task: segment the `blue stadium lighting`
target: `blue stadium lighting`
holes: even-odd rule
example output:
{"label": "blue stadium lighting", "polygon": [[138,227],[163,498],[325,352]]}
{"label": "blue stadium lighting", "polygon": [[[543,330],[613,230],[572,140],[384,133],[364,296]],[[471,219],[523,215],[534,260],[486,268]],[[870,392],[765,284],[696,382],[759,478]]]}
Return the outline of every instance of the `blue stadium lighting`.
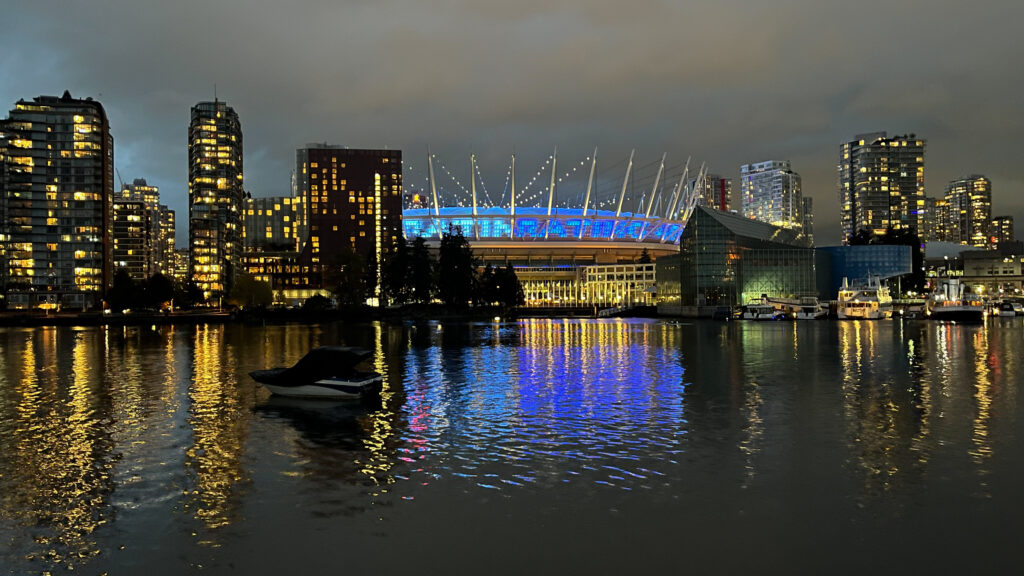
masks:
{"label": "blue stadium lighting", "polygon": [[460,229],[471,240],[479,235],[479,240],[540,240],[557,241],[571,240],[636,241],[648,243],[678,244],[683,231],[683,223],[625,212],[616,217],[615,212],[608,210],[588,210],[584,218],[582,208],[557,208],[548,216],[546,207],[517,207],[514,220],[508,208],[497,207],[481,208],[475,217],[469,208],[457,207],[443,207],[437,215],[433,209],[417,208],[403,210],[403,229],[407,238],[424,237],[437,237],[451,225]]}

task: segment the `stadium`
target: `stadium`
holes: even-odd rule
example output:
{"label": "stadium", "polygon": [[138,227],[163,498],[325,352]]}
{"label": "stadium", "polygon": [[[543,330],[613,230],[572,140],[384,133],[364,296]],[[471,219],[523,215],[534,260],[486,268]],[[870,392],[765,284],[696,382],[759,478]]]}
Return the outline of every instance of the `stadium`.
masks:
{"label": "stadium", "polygon": [[[482,265],[504,266],[511,263],[523,285],[528,306],[621,306],[650,305],[654,303],[654,260],[662,256],[678,253],[683,226],[696,204],[705,171],[703,167],[691,175],[688,160],[679,166],[666,167],[666,156],[650,164],[637,166],[633,152],[627,161],[614,164],[598,175],[596,151],[561,174],[557,173],[558,160],[557,151],[548,158],[523,189],[516,189],[514,156],[509,164],[501,197],[494,201],[486,190],[474,156],[470,158],[471,181],[468,190],[436,156],[428,154],[425,187],[411,198],[403,213],[403,227],[407,240],[422,236],[431,248],[436,248],[444,231],[457,228],[465,236]],[[435,177],[439,167],[443,178]]]}

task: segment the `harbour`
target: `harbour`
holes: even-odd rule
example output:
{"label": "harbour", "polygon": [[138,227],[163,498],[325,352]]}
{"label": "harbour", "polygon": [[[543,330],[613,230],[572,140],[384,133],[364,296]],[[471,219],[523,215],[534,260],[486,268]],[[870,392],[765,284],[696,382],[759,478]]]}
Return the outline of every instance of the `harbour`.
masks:
{"label": "harbour", "polygon": [[[785,564],[792,571],[841,573],[976,570],[979,556],[997,565],[1010,563],[1012,528],[1024,505],[1015,481],[1024,470],[1020,348],[1024,340],[1024,319],[990,317],[982,324],[910,321],[732,322],[635,319],[528,319],[512,322],[439,322],[253,326],[241,324],[150,327],[0,328],[0,499],[1,564],[11,573],[178,573],[338,569],[337,542],[358,551],[344,558],[345,569],[398,574],[416,566],[468,571],[486,564],[495,573],[629,570],[634,565],[669,570],[683,562],[700,573],[734,573]],[[248,371],[290,365],[318,345],[357,346],[371,351],[371,366],[384,377],[379,396],[366,402],[327,402],[273,397],[248,376]]]}

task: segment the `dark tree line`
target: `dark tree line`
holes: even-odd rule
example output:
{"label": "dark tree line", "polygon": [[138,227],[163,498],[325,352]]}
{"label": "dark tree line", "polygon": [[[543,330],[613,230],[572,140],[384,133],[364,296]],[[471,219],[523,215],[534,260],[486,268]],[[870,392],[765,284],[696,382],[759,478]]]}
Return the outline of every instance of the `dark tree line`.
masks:
{"label": "dark tree line", "polygon": [[422,237],[415,238],[411,245],[400,237],[381,267],[382,295],[386,302],[396,304],[418,303],[423,304],[431,302],[435,297],[449,307],[457,309],[464,309],[470,306],[495,305],[511,308],[526,303],[522,287],[511,266],[495,268],[488,264],[481,272],[479,261],[474,257],[470,245],[459,228],[450,227],[442,236],[436,261],[432,258]]}
{"label": "dark tree line", "polygon": [[188,287],[177,287],[173,281],[168,277],[158,273],[145,280],[137,281],[131,278],[127,271],[120,269],[114,275],[112,287],[107,291],[105,299],[110,308],[116,311],[134,308],[161,308],[172,301],[177,301],[176,304],[191,304],[202,300],[202,295],[196,288],[189,293]]}

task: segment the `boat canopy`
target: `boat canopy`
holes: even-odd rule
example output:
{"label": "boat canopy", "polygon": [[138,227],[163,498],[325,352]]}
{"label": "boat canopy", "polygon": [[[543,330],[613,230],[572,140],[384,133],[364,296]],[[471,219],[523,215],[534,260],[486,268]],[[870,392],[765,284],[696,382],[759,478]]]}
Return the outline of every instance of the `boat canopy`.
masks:
{"label": "boat canopy", "polygon": [[344,377],[355,373],[357,364],[370,358],[372,354],[369,350],[355,347],[324,346],[313,349],[308,353],[293,366],[285,370],[281,377],[298,380],[315,379],[326,376]]}

